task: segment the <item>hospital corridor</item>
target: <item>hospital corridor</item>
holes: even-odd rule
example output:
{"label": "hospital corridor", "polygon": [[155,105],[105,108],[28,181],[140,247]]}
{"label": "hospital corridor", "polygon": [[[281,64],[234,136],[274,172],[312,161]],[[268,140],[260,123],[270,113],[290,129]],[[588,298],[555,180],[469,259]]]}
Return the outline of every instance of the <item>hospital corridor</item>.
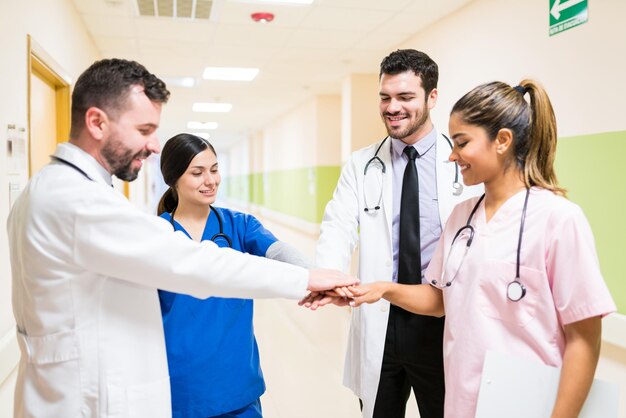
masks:
{"label": "hospital corridor", "polygon": [[623,266],[626,230],[623,157],[626,153],[626,0],[0,0],[0,363],[0,418],[571,418],[626,418],[626,279]]}

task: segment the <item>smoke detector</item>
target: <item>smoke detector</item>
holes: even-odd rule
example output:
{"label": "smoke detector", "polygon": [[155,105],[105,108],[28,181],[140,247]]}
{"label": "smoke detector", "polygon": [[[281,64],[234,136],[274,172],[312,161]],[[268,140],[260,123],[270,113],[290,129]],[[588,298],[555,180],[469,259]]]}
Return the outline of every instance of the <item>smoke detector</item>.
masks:
{"label": "smoke detector", "polygon": [[272,21],[274,18],[274,14],[266,12],[256,12],[258,13],[253,13],[251,14],[251,18],[256,22],[264,23],[268,23]]}

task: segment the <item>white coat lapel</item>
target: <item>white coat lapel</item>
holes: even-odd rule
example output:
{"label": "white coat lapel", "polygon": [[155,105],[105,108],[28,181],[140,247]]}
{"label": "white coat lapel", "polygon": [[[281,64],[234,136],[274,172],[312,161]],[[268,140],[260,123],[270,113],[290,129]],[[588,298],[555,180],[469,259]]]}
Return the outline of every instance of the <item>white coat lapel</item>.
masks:
{"label": "white coat lapel", "polygon": [[393,187],[392,180],[393,176],[392,172],[391,149],[391,138],[388,136],[385,142],[379,152],[379,156],[385,165],[386,167],[386,171],[383,175],[383,191],[382,204],[387,226],[387,238],[390,246],[391,244],[392,231],[393,197]]}
{"label": "white coat lapel", "polygon": [[455,176],[455,163],[447,163],[451,150],[450,144],[441,133],[437,136],[436,151],[436,168],[437,190],[440,220],[443,227],[454,206],[453,195],[453,184]]}

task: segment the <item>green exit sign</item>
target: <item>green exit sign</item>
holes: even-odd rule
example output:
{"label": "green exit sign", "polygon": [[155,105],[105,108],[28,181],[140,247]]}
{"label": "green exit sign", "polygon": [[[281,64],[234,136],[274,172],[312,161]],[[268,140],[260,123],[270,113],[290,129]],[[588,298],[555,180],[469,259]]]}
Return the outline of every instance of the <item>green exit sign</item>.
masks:
{"label": "green exit sign", "polygon": [[550,8],[549,13],[549,19],[550,23],[549,32],[550,36],[554,35],[587,22],[588,18],[588,0],[549,0],[549,4]]}

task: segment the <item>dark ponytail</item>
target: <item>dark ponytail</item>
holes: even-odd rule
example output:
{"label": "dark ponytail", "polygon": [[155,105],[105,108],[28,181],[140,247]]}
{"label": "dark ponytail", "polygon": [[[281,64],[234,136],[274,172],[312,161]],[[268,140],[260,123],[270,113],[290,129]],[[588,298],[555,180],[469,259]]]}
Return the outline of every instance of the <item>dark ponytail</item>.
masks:
{"label": "dark ponytail", "polygon": [[[526,187],[537,186],[565,196],[565,190],[559,186],[553,165],[556,151],[556,121],[552,106],[545,90],[535,81],[527,79],[520,82],[519,86],[514,87],[502,82],[492,82],[478,86],[463,96],[453,107],[451,114],[457,115],[466,123],[484,128],[492,142],[501,129],[509,129],[513,133],[514,159],[516,167],[521,171]],[[529,94],[530,104],[523,97]]]}
{"label": "dark ponytail", "polygon": [[178,180],[185,172],[193,159],[198,154],[209,148],[216,156],[215,149],[208,141],[195,135],[183,133],[175,136],[166,141],[161,154],[160,165],[164,181],[169,187],[161,198],[157,207],[157,214],[160,215],[165,212],[172,213],[175,211],[178,205],[178,196],[175,187]]}
{"label": "dark ponytail", "polygon": [[166,212],[171,214],[177,208],[178,202],[178,197],[175,190],[170,186],[163,195],[160,200],[157,207],[157,214],[160,215]]}

